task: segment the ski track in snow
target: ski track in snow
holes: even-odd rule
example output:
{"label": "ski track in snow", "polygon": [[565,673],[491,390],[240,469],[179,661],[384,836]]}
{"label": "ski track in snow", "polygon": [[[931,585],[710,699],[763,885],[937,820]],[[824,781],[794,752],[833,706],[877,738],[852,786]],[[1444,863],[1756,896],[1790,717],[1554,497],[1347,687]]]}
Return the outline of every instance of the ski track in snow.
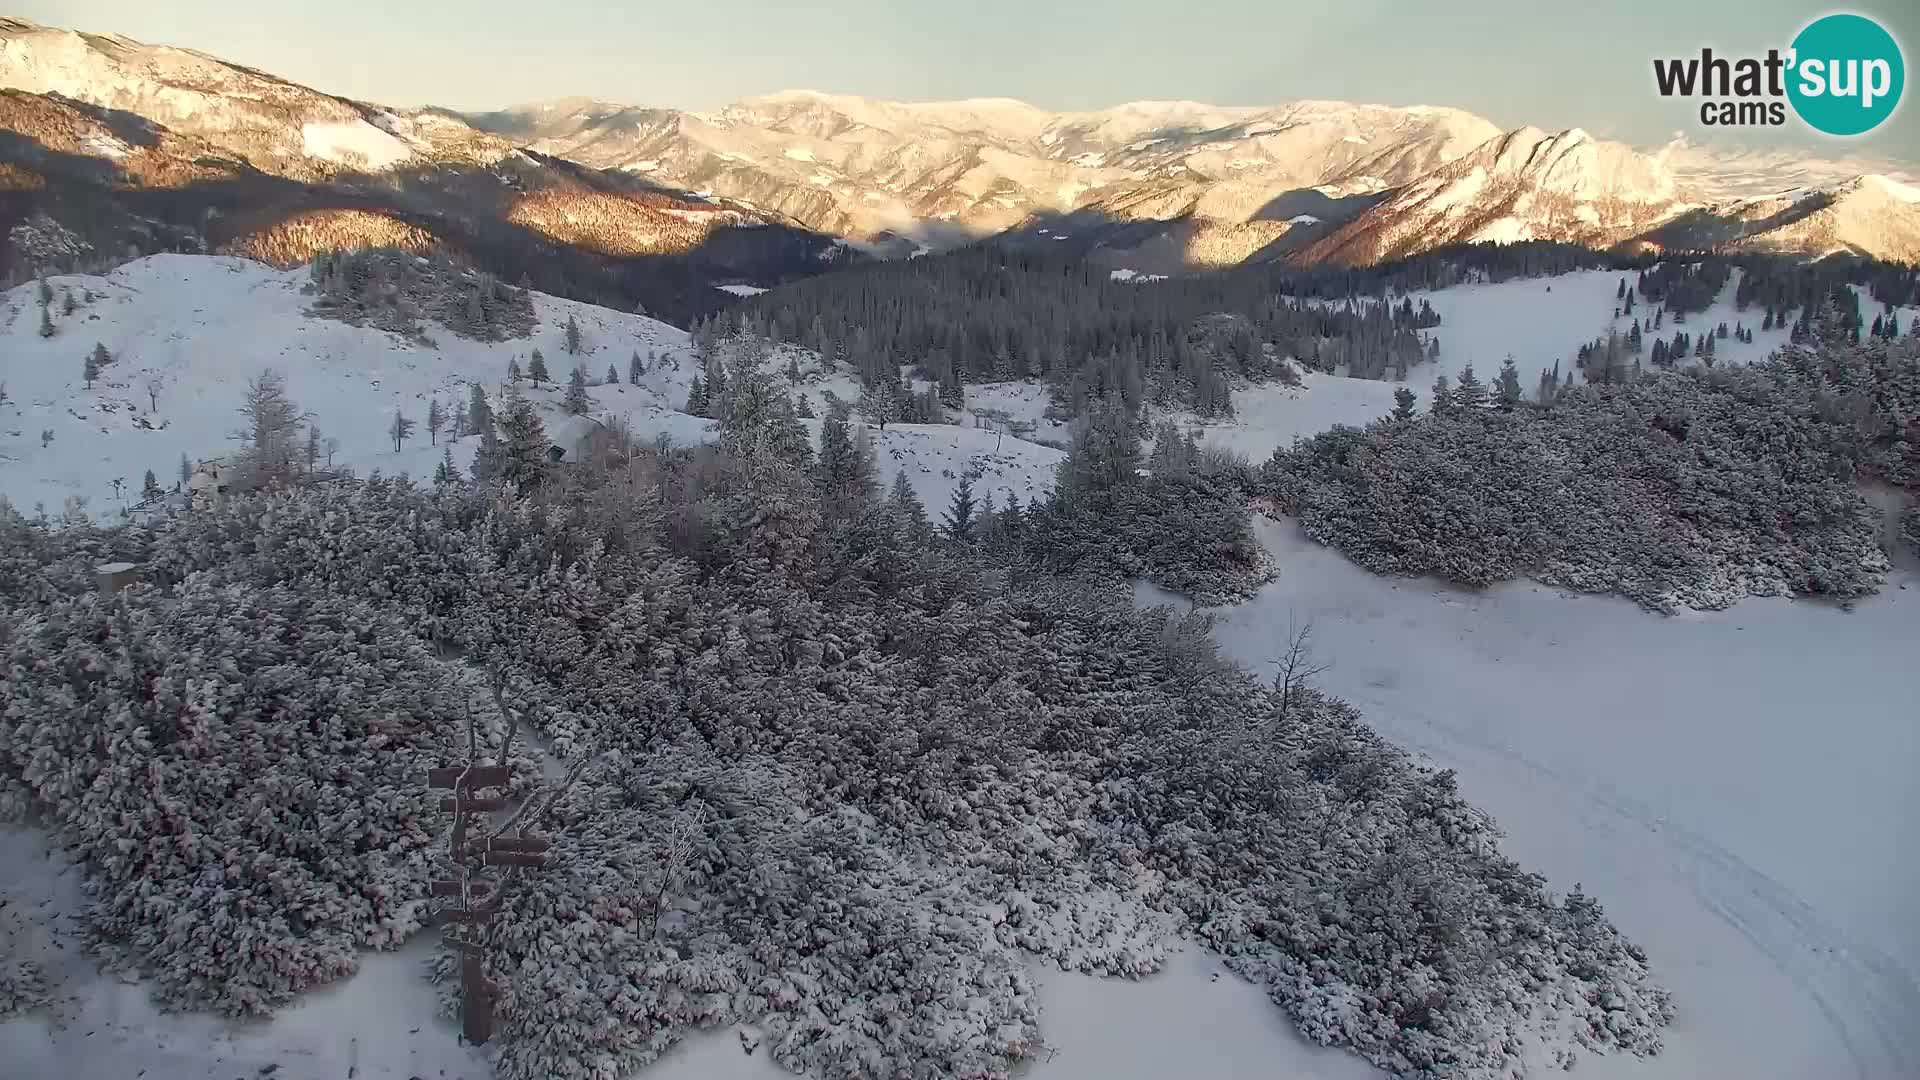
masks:
{"label": "ski track in snow", "polygon": [[[1521,581],[1475,594],[1431,581],[1375,578],[1285,525],[1262,521],[1258,530],[1281,564],[1281,578],[1245,604],[1216,609],[1216,639],[1240,662],[1261,670],[1296,615],[1314,620],[1322,657],[1335,665],[1320,681],[1395,744],[1460,774],[1461,793],[1504,827],[1503,850],[1562,892],[1581,881],[1628,936],[1648,949],[1656,979],[1673,990],[1677,1018],[1660,1055],[1586,1057],[1580,1075],[1625,1080],[1769,1077],[1784,1080],[1907,1080],[1920,1075],[1920,950],[1897,900],[1920,875],[1899,839],[1913,796],[1899,782],[1920,758],[1896,702],[1917,699],[1914,674],[1884,665],[1899,647],[1883,648],[1831,673],[1845,684],[1867,671],[1873,679],[1833,699],[1834,717],[1815,721],[1800,702],[1768,685],[1810,639],[1843,657],[1912,625],[1915,581],[1904,573],[1850,614],[1806,601],[1748,600],[1731,611],[1665,619],[1608,598],[1578,596]],[[1628,684],[1610,694],[1596,687],[1609,680]]]}
{"label": "ski track in snow", "polygon": [[[1920,1075],[1920,1056],[1916,1056],[1911,1025],[1920,1015],[1920,987],[1889,958],[1831,925],[1790,889],[1710,839],[1589,777],[1531,758],[1510,746],[1416,709],[1364,695],[1344,693],[1370,719],[1397,713],[1416,719],[1446,737],[1418,749],[1429,758],[1454,759],[1463,751],[1491,756],[1530,775],[1539,788],[1576,795],[1597,820],[1591,824],[1613,830],[1624,828],[1658,834],[1668,850],[1670,871],[1688,878],[1701,905],[1763,953],[1776,969],[1802,989],[1846,1048],[1854,1077],[1866,1080]],[[1395,740],[1406,746],[1413,741],[1396,731]]]}

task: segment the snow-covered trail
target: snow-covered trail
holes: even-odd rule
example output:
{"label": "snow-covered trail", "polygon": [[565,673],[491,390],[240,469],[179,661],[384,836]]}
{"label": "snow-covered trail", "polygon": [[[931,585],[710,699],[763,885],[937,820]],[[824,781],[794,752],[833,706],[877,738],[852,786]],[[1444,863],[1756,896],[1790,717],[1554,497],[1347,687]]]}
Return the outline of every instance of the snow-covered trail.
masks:
{"label": "snow-covered trail", "polygon": [[1582,1076],[1890,1080],[1920,1076],[1920,932],[1910,904],[1920,882],[1920,729],[1909,716],[1920,682],[1910,654],[1920,622],[1920,592],[1908,577],[1849,613],[1818,604],[1752,599],[1726,612],[1663,619],[1609,598],[1569,596],[1525,582],[1473,595],[1432,582],[1375,578],[1298,536],[1292,524],[1263,523],[1262,534],[1282,565],[1281,578],[1247,604],[1219,611],[1218,638],[1233,655],[1257,669],[1272,662],[1292,619],[1313,619],[1318,655],[1335,663],[1321,684],[1355,704],[1390,739],[1460,773],[1463,793],[1507,829],[1507,852],[1562,891],[1582,882],[1632,938],[1645,945],[1680,1011],[1664,1053],[1656,1059],[1608,1058],[1581,1063]]}

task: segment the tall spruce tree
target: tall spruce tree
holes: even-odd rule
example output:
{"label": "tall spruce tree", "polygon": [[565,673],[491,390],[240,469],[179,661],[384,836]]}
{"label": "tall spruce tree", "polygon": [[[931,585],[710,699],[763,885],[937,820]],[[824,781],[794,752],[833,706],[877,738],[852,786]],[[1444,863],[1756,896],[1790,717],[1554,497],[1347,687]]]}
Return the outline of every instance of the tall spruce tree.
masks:
{"label": "tall spruce tree", "polygon": [[1414,419],[1416,415],[1417,395],[1406,386],[1396,387],[1394,392],[1395,404],[1392,414],[1393,418],[1400,421],[1406,421]]}
{"label": "tall spruce tree", "polygon": [[1455,404],[1462,408],[1471,410],[1480,408],[1486,405],[1489,399],[1487,387],[1475,375],[1472,364],[1468,363],[1461,369],[1454,395]]}
{"label": "tall spruce tree", "polygon": [[467,410],[467,428],[470,433],[479,433],[490,434],[493,429],[493,414],[482,385],[477,382],[470,384],[470,398]]}
{"label": "tall spruce tree", "polygon": [[576,365],[570,373],[568,385],[563,401],[563,410],[569,415],[583,415],[590,410],[591,402],[587,393],[586,372],[583,366]]}
{"label": "tall spruce tree", "polygon": [[971,477],[963,474],[952,497],[942,522],[943,530],[948,539],[958,542],[965,542],[971,539],[975,525],[975,502],[973,497]]}
{"label": "tall spruce tree", "polygon": [[544,478],[548,460],[549,445],[540,416],[530,401],[516,394],[510,400],[506,414],[500,421],[500,479],[517,485],[524,490],[537,487]]}
{"label": "tall spruce tree", "polygon": [[1510,411],[1519,405],[1523,399],[1523,390],[1514,360],[1510,356],[1505,359],[1496,381],[1496,400],[1501,408]]}

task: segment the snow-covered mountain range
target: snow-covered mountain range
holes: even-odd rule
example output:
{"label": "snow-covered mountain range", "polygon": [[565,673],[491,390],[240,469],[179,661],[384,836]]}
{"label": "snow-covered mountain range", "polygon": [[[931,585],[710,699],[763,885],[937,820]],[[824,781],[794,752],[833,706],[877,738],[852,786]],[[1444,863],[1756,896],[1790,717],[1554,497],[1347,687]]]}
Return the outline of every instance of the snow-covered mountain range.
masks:
{"label": "snow-covered mountain range", "polygon": [[[791,90],[700,114],[571,98],[469,116],[474,125],[557,156],[774,209],[817,229],[906,251],[1009,230],[1079,250],[1169,256],[1187,266],[1227,265],[1258,257],[1363,263],[1465,241],[1557,240],[1603,247],[1637,239],[1683,216],[1744,221],[1754,198],[1799,189],[1805,194],[1842,199],[1859,186],[1860,172],[1846,163],[1744,154],[1725,159],[1682,143],[1647,152],[1574,130],[1502,129],[1461,109],[1307,101],[1269,107],[1221,107],[1189,102],[1137,102],[1099,111],[1055,113],[1004,98],[910,104]],[[1876,219],[1862,214],[1800,246],[1784,233],[1775,247],[1821,254],[1838,249],[1896,258],[1920,257],[1908,234],[1915,213],[1902,204]]]}
{"label": "snow-covered mountain range", "polygon": [[[452,248],[510,280],[526,275],[545,291],[645,308],[682,322],[718,305],[710,284],[814,272],[847,255],[845,245],[763,210],[666,189],[634,174],[610,173],[530,152],[441,111],[390,109],[341,98],[193,51],[0,18],[0,230],[0,284],[43,270],[105,269],[130,256],[159,252],[232,252],[291,267],[324,250],[373,244]],[[660,256],[674,258],[675,269],[663,274]]]}
{"label": "snow-covered mountain range", "polygon": [[[1920,206],[1899,163],[1821,162],[1777,155],[1717,154],[1679,141],[1649,152],[1576,130],[1503,129],[1462,109],[1307,101],[1264,107],[1224,107],[1184,101],[1137,102],[1094,111],[1052,112],[1012,99],[909,103],[791,90],[701,113],[570,98],[482,113],[390,108],[338,97],[195,51],[0,19],[0,151],[11,227],[33,224],[24,239],[48,247],[46,218],[96,249],[177,250],[214,249],[248,253],[285,247],[286,262],[309,256],[320,232],[302,214],[372,213],[345,231],[475,245],[473,221],[604,259],[690,253],[725,260],[738,253],[741,230],[761,231],[729,265],[742,279],[817,270],[827,236],[896,257],[995,234],[1145,272],[1230,265],[1253,259],[1368,263],[1457,242],[1539,240],[1676,249],[1715,247],[1920,260]],[[55,210],[45,189],[72,186],[88,170],[125,205],[127,189],[168,191],[166,212],[149,205]],[[770,229],[796,237],[772,260],[763,252]],[[7,253],[17,266],[37,261],[16,236]]]}

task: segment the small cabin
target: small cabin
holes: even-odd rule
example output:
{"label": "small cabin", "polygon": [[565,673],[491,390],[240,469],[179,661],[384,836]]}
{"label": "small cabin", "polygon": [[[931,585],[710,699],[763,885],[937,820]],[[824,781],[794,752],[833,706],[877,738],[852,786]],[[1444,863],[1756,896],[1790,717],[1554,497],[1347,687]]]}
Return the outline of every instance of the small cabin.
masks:
{"label": "small cabin", "polygon": [[221,459],[210,459],[197,462],[186,486],[190,505],[201,509],[218,506],[233,489],[236,478],[236,470]]}
{"label": "small cabin", "polygon": [[139,578],[140,564],[129,562],[111,562],[96,565],[96,578],[100,592],[104,595],[113,595],[123,590]]}
{"label": "small cabin", "polygon": [[596,448],[605,446],[610,434],[605,424],[588,415],[575,415],[566,417],[548,429],[548,461],[559,464],[577,464],[591,459]]}

